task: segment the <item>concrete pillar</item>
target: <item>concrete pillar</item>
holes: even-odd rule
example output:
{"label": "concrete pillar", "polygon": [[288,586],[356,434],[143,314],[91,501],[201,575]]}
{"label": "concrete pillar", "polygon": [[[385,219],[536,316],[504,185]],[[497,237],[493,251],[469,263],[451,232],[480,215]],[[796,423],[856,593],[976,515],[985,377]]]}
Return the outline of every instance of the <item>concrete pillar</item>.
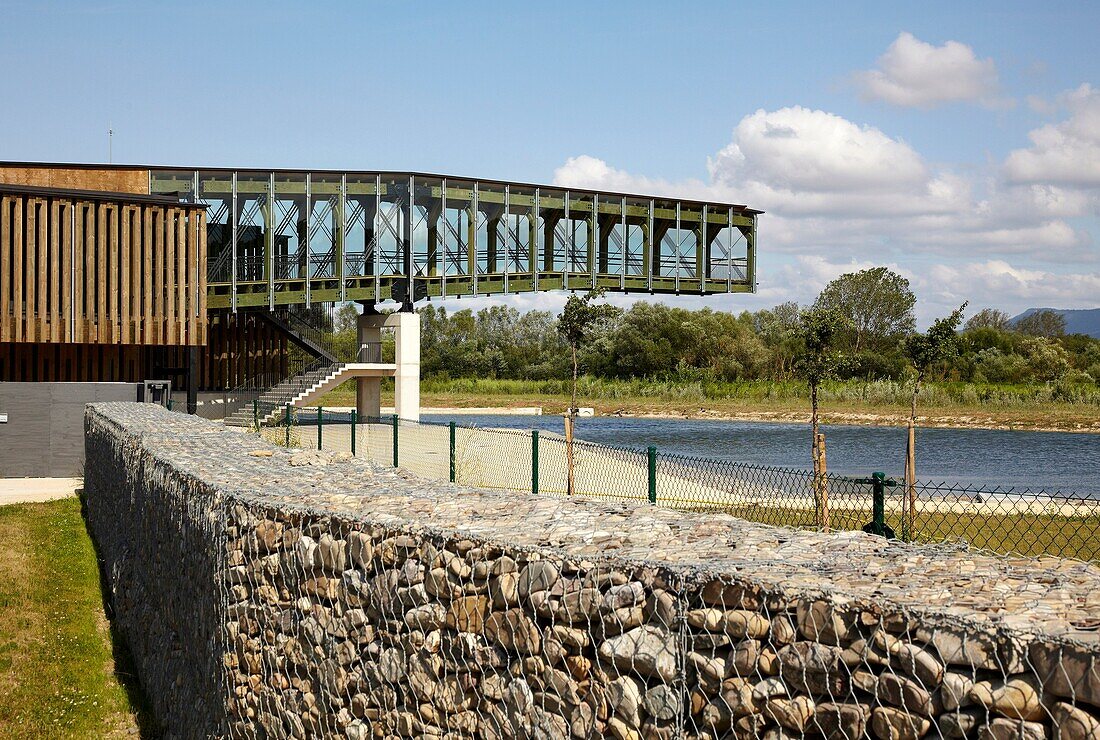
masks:
{"label": "concrete pillar", "polygon": [[[356,405],[357,415],[361,418],[376,418],[380,416],[381,407],[380,400],[380,385],[381,379],[376,377],[358,377],[356,381]],[[381,343],[381,330],[386,317],[380,314],[364,312],[357,317],[357,346],[370,343]]]}
{"label": "concrete pillar", "polygon": [[419,421],[420,411],[420,317],[414,312],[400,312],[388,316],[387,325],[395,328],[395,360],[396,364],[395,387],[395,412],[400,418],[415,421]]}

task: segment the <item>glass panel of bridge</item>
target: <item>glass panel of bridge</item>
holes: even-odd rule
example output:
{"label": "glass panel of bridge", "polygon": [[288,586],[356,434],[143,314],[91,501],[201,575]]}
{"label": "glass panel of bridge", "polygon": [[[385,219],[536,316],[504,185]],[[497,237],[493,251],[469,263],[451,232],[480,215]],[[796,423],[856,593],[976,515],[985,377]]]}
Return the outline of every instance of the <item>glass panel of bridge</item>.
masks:
{"label": "glass panel of bridge", "polygon": [[442,204],[442,179],[417,176],[414,179],[414,198],[412,244],[414,274],[418,276],[436,276],[440,269],[440,212]]}
{"label": "glass panel of bridge", "polygon": [[275,189],[272,204],[274,231],[274,263],[276,280],[305,279],[307,275],[306,224],[306,176],[302,173],[277,172],[274,176]]}
{"label": "glass panel of bridge", "polygon": [[376,176],[372,174],[349,174],[346,178],[346,190],[344,220],[344,275],[353,277],[373,275],[374,264],[376,208],[377,204],[376,185]]}
{"label": "glass panel of bridge", "polygon": [[328,173],[310,175],[310,194],[306,244],[308,253],[309,275],[313,278],[331,278],[339,276],[339,258],[336,247],[340,221],[339,215],[340,205],[341,175]]}
{"label": "glass panel of bridge", "polygon": [[617,276],[623,275],[625,230],[622,212],[623,199],[619,196],[602,195],[598,197],[599,208],[598,215],[597,270],[600,274]]}
{"label": "glass panel of bridge", "polygon": [[406,224],[409,213],[409,177],[383,175],[381,179],[378,209],[375,219],[375,267],[379,275],[403,275],[404,243],[406,239]]}
{"label": "glass panel of bridge", "polygon": [[628,197],[626,201],[627,213],[626,221],[627,225],[624,240],[624,252],[625,274],[629,276],[646,276],[646,266],[645,261],[646,247],[645,242],[648,231],[649,199],[633,198]]}
{"label": "glass panel of bridge", "polygon": [[477,223],[477,263],[479,273],[495,274],[503,272],[503,225],[505,213],[505,186],[501,184],[480,182],[478,190],[478,203],[479,219]]}
{"label": "glass panel of bridge", "polygon": [[531,273],[531,255],[532,251],[531,240],[533,230],[532,223],[535,189],[521,186],[510,186],[507,231],[505,268],[510,273]]}
{"label": "glass panel of bridge", "polygon": [[572,193],[570,199],[570,219],[567,225],[569,232],[569,246],[567,268],[570,272],[588,274],[591,268],[588,259],[588,249],[591,233],[591,218],[595,195],[586,193]]}
{"label": "glass panel of bridge", "polygon": [[441,217],[441,254],[444,276],[461,276],[470,274],[469,264],[470,260],[469,243],[471,210],[474,196],[474,181],[447,178],[446,182],[445,205]]}
{"label": "glass panel of bridge", "polygon": [[[236,177],[236,208],[237,276],[238,282],[260,282],[266,279],[265,260],[266,233],[269,205],[270,174],[266,172],[237,172]],[[200,193],[206,193],[209,187],[211,195],[225,187],[225,179],[231,176],[224,173],[207,175],[200,172]]]}
{"label": "glass panel of bridge", "polygon": [[212,283],[226,283],[232,280],[232,231],[233,227],[232,208],[232,174],[223,172],[197,172],[198,190],[195,201],[207,205],[207,280]]}

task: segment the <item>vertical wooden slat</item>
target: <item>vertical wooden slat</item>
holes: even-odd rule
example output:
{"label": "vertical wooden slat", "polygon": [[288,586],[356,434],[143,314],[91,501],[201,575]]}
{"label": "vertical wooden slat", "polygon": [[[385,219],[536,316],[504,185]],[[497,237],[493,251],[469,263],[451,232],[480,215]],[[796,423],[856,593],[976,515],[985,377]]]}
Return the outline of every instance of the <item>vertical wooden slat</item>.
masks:
{"label": "vertical wooden slat", "polygon": [[36,200],[27,198],[25,208],[25,244],[23,269],[20,274],[24,276],[24,297],[25,305],[23,314],[25,323],[23,337],[25,341],[36,342],[36,327],[37,321],[36,306],[37,268],[36,260],[37,252],[37,231],[36,227],[37,217]]}
{"label": "vertical wooden slat", "polygon": [[155,320],[154,337],[154,344],[164,344],[164,336],[166,309],[165,304],[165,253],[165,208],[156,208],[154,212],[155,266],[155,277],[153,283],[153,291],[155,291],[155,298],[153,314]]}
{"label": "vertical wooden slat", "polygon": [[131,273],[130,257],[131,251],[131,230],[130,232],[132,210],[130,206],[123,206],[120,208],[121,214],[121,228],[119,244],[119,291],[121,328],[119,341],[124,344],[128,344],[132,342],[130,319],[130,307]]}
{"label": "vertical wooden slat", "polygon": [[199,329],[198,344],[203,345],[207,344],[208,328],[207,299],[207,278],[206,274],[207,254],[207,236],[206,213],[202,209],[197,212],[198,218],[198,249],[196,257],[197,264],[198,292],[199,307],[198,314]]}
{"label": "vertical wooden slat", "polygon": [[187,344],[186,330],[187,310],[187,293],[190,282],[187,266],[187,235],[185,213],[182,209],[175,209],[177,256],[176,287],[177,291],[177,344]]}
{"label": "vertical wooden slat", "polygon": [[166,208],[164,214],[165,250],[165,281],[163,285],[166,295],[166,343],[174,345],[177,341],[176,332],[176,319],[175,286],[177,278],[176,274],[176,242],[175,209]]}
{"label": "vertical wooden slat", "polygon": [[96,257],[96,242],[97,210],[95,203],[90,202],[86,208],[85,241],[85,333],[84,341],[91,343],[97,341],[96,330],[97,284]]}
{"label": "vertical wooden slat", "polygon": [[73,334],[72,309],[74,276],[73,269],[73,233],[75,204],[71,202],[66,202],[61,204],[59,211],[59,255],[61,270],[60,302],[59,306],[60,322],[60,341],[68,343],[75,341]]}
{"label": "vertical wooden slat", "polygon": [[62,220],[63,210],[62,203],[54,198],[50,203],[49,241],[51,273],[49,299],[49,341],[56,343],[62,341],[61,320],[61,289],[66,280],[67,272],[61,262]]}
{"label": "vertical wooden slat", "polygon": [[141,210],[142,214],[143,243],[142,248],[142,297],[143,303],[141,340],[143,344],[155,344],[155,339],[153,302],[154,300],[153,279],[154,253],[155,249],[153,208],[149,206],[143,206]]}
{"label": "vertical wooden slat", "polygon": [[0,199],[0,342],[10,342],[12,334],[12,324],[13,312],[11,308],[12,261],[11,253],[12,233],[11,214],[15,199],[5,196]]}
{"label": "vertical wooden slat", "polygon": [[97,292],[96,329],[96,341],[103,344],[109,340],[110,315],[108,311],[108,230],[109,216],[107,203],[100,203],[97,210],[96,247],[96,288]]}
{"label": "vertical wooden slat", "polygon": [[74,342],[82,342],[85,336],[84,327],[84,303],[85,299],[83,246],[84,240],[85,216],[85,208],[83,202],[75,202],[74,209],[72,242],[73,256],[72,262],[74,271],[73,278],[72,313],[73,317],[72,328]]}
{"label": "vertical wooden slat", "polygon": [[110,339],[110,343],[119,343],[121,330],[120,297],[121,293],[120,286],[122,274],[120,257],[122,250],[119,225],[120,209],[118,205],[112,203],[108,208],[108,242],[107,246],[108,266],[108,291]]}
{"label": "vertical wooden slat", "polygon": [[[44,199],[36,200],[37,221],[36,262],[38,267],[36,275],[37,283],[36,335],[39,342],[49,341],[48,314],[48,303],[50,283],[56,283],[56,278],[50,278],[51,272],[54,266],[49,262],[50,247],[49,236],[49,216],[48,201]],[[40,356],[45,355],[44,351]]]}
{"label": "vertical wooden slat", "polygon": [[12,340],[18,342],[23,341],[23,318],[24,314],[23,297],[23,283],[24,279],[23,258],[23,198],[16,198],[13,208],[12,225],[12,278],[13,282],[12,295],[13,306],[12,317]]}
{"label": "vertical wooden slat", "polygon": [[131,306],[131,341],[136,344],[142,342],[140,319],[142,315],[142,255],[142,230],[141,207],[137,205],[131,209],[131,242],[130,246],[131,254],[130,262]]}

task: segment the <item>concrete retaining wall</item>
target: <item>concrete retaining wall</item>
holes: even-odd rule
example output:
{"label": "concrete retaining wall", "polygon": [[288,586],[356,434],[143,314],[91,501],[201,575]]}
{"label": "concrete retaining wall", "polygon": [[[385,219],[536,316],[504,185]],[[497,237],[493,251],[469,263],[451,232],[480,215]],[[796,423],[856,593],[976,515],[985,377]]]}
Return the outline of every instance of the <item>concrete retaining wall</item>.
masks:
{"label": "concrete retaining wall", "polygon": [[135,655],[140,677],[169,735],[256,737],[766,737],[1096,737],[1100,732],[1100,569],[1068,560],[1010,560],[956,550],[908,547],[858,533],[831,535],[769,528],[715,513],[690,514],[650,506],[493,493],[431,482],[338,455],[276,448],[250,435],[146,405],[106,403],[90,408],[86,420],[88,518],[106,565],[116,622]]}

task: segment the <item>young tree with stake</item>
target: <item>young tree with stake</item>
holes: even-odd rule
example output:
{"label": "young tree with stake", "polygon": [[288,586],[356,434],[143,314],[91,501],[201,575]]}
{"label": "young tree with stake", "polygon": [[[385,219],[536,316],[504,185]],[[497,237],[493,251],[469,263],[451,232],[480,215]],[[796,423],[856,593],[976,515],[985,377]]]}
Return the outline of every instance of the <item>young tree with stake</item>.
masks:
{"label": "young tree with stake", "polygon": [[819,432],[819,392],[821,383],[835,376],[843,363],[843,357],[835,348],[840,336],[849,329],[850,323],[841,312],[834,308],[817,307],[805,310],[800,314],[798,333],[802,346],[797,365],[807,381],[810,390],[813,469],[814,473],[815,525],[824,529],[829,527],[828,494],[825,478],[826,468],[824,435]]}
{"label": "young tree with stake", "polygon": [[911,414],[908,422],[905,471],[907,495],[906,515],[903,521],[903,539],[911,539],[914,531],[916,513],[915,462],[915,432],[917,413],[917,403],[921,386],[934,366],[956,356],[958,352],[956,332],[962,321],[964,310],[969,303],[965,302],[948,316],[935,320],[925,334],[915,332],[907,336],[902,344],[903,353],[914,370],[911,400]]}
{"label": "young tree with stake", "polygon": [[577,411],[577,393],[579,373],[579,363],[578,356],[580,348],[591,339],[602,324],[614,315],[615,309],[610,305],[594,302],[603,295],[603,289],[595,289],[583,295],[571,294],[558,321],[557,330],[570,348],[572,364],[572,382],[570,407],[565,415],[567,474],[567,494],[571,496],[575,491],[574,480],[573,432]]}

